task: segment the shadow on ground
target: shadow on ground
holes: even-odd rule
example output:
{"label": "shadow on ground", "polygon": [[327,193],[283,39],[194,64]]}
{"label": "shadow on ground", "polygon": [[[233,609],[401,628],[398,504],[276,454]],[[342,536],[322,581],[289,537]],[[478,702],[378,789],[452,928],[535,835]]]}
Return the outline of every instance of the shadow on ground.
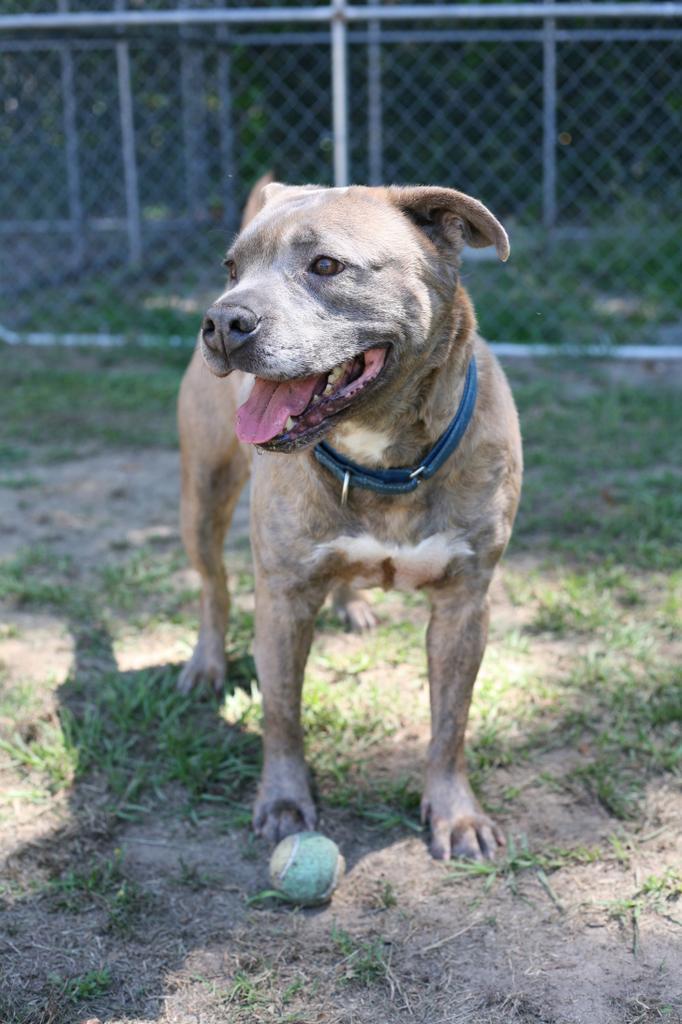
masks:
{"label": "shadow on ground", "polygon": [[[215,697],[181,697],[174,688],[179,665],[162,665],[120,673],[106,629],[75,627],[74,669],[59,690],[60,718],[76,766],[76,781],[58,819],[10,855],[8,877],[21,896],[7,900],[3,915],[5,975],[0,1018],[10,1024],[67,1024],[96,1017],[107,1024],[122,1021],[383,1021],[393,1014],[416,1020],[558,1022],[584,1019],[548,1009],[554,999],[567,999],[576,973],[583,979],[570,996],[575,1014],[588,1005],[598,972],[602,1002],[615,1008],[593,1020],[655,1020],[655,1016],[622,1016],[625,998],[639,999],[638,976],[646,977],[645,996],[654,1007],[669,1005],[659,994],[682,947],[661,919],[646,924],[647,960],[633,961],[627,935],[604,950],[603,935],[609,919],[592,906],[576,924],[576,898],[597,855],[591,853],[617,825],[587,792],[536,788],[538,775],[561,777],[575,753],[556,741],[537,751],[529,769],[527,736],[510,741],[501,765],[490,776],[484,791],[510,834],[531,836],[533,850],[547,844],[578,852],[560,859],[561,881],[547,881],[551,867],[516,850],[516,862],[496,875],[458,877],[428,859],[423,840],[409,827],[411,799],[392,808],[408,825],[376,827],[356,808],[323,802],[322,827],[340,843],[348,860],[349,874],[330,909],[303,912],[251,899],[267,887],[267,846],[252,837],[246,821],[260,762],[260,741],[247,727],[226,723]],[[392,738],[372,753],[377,778],[418,778],[425,737],[397,748]],[[254,668],[247,657],[232,662],[233,694],[249,692]],[[518,959],[536,964],[543,988],[516,977]],[[660,800],[652,810],[659,829],[673,811]],[[468,1016],[443,1015],[447,1001],[457,997]],[[601,879],[596,900],[613,896],[613,877]],[[528,800],[505,806],[505,793],[526,789]],[[577,691],[567,713],[577,713],[585,696]],[[575,959],[552,965],[552,958],[565,958],[567,937]],[[616,980],[608,962],[620,966],[630,980]],[[654,986],[648,965],[655,954],[659,976]]]}

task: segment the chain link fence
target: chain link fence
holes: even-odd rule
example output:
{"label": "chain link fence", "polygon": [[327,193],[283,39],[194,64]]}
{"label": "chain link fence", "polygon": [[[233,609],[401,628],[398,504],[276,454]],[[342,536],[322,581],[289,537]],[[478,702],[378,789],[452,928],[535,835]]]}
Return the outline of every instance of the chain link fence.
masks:
{"label": "chain link fence", "polygon": [[682,4],[650,5],[634,19],[622,3],[609,18],[542,5],[535,14],[512,18],[493,2],[454,16],[440,8],[352,8],[278,8],[227,8],[231,19],[201,21],[206,12],[224,13],[224,3],[183,4],[184,18],[173,23],[98,22],[106,12],[157,15],[173,5],[149,0],[38,0],[17,24],[26,4],[0,0],[0,340],[78,333],[192,339],[207,302],[222,285],[221,260],[252,182],[269,168],[283,181],[332,183],[345,159],[354,183],[434,183],[453,186],[481,198],[505,224],[512,240],[512,258],[503,267],[485,250],[467,253],[463,269],[486,337],[499,342],[682,344],[681,232],[682,224]]}

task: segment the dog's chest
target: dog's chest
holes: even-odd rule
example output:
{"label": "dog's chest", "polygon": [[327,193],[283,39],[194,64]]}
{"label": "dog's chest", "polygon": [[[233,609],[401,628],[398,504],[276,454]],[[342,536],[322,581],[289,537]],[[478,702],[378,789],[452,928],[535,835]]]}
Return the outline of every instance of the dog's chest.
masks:
{"label": "dog's chest", "polygon": [[326,563],[333,574],[359,586],[380,586],[386,589],[414,589],[438,582],[443,579],[453,566],[466,560],[472,553],[471,546],[460,536],[438,532],[413,545],[388,543],[377,539],[368,533],[355,536],[342,535],[314,548],[313,557],[317,563]]}

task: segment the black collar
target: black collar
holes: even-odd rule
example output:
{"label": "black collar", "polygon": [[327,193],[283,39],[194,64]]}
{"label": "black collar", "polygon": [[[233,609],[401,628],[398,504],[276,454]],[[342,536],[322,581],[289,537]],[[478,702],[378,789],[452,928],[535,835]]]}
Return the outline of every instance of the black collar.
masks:
{"label": "black collar", "polygon": [[361,466],[340,454],[323,440],[314,449],[315,458],[342,483],[342,504],[346,503],[349,487],[361,487],[384,495],[408,493],[416,489],[422,481],[431,478],[441,467],[458,446],[472,418],[477,398],[477,370],[475,358],[472,357],[467,370],[462,397],[454,418],[420,464],[416,468],[372,469]]}

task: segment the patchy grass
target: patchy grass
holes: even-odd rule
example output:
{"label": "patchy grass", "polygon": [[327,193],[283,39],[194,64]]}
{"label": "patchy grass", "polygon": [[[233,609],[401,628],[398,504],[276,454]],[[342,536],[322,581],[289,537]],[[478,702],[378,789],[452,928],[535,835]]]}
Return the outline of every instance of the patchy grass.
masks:
{"label": "patchy grass", "polygon": [[0,739],[0,748],[10,759],[14,765],[28,775],[36,773],[51,792],[55,793],[71,785],[74,780],[81,751],[74,744],[69,728],[62,723],[44,723],[39,728],[30,731],[27,737],[17,734],[11,739]]}
{"label": "patchy grass", "polygon": [[580,392],[566,397],[571,377],[577,377],[574,365],[556,367],[568,379],[561,385],[546,375],[520,369],[514,389],[522,420],[526,466],[523,502],[513,542],[517,549],[536,545],[539,537],[548,550],[580,562],[608,559],[614,564],[651,569],[678,569],[682,543],[678,526],[682,515],[682,490],[679,469],[682,459],[682,412],[676,387],[634,386],[610,379],[604,370],[590,365],[580,370]]}
{"label": "patchy grass", "polygon": [[486,896],[497,883],[503,882],[514,895],[518,895],[520,877],[528,873],[534,875],[540,885],[557,908],[563,912],[563,908],[548,879],[549,874],[574,865],[592,864],[606,859],[603,851],[597,848],[578,847],[570,849],[550,848],[540,851],[530,850],[528,839],[524,836],[518,841],[512,836],[503,855],[493,862],[472,862],[460,861],[448,868],[448,880],[454,883],[466,882],[476,877],[486,880],[481,895]]}
{"label": "patchy grass", "polygon": [[97,583],[96,599],[105,607],[110,627],[115,629],[114,623],[124,617],[137,629],[142,629],[156,622],[185,622],[189,618],[189,625],[193,626],[196,618],[197,589],[177,581],[178,577],[187,564],[185,554],[176,547],[166,552],[157,550],[149,546],[143,546],[134,551],[130,556],[111,561],[100,569]]}
{"label": "patchy grass", "polygon": [[175,686],[176,672],[143,672],[116,674],[98,680],[97,687],[81,686],[77,679],[65,684],[64,705],[61,721],[70,749],[77,750],[76,777],[83,777],[93,770],[102,777],[113,800],[112,808],[118,817],[128,818],[164,805],[169,798],[163,788],[176,783],[185,795],[187,810],[203,802],[207,811],[212,800],[223,803],[235,800],[257,776],[260,763],[259,748],[253,736],[236,728],[229,728],[217,713],[219,707],[215,701],[202,702],[179,694]]}
{"label": "patchy grass", "polygon": [[105,994],[109,989],[112,983],[111,972],[107,967],[100,970],[90,971],[83,975],[65,979],[54,975],[52,980],[60,995],[70,1002],[75,1003]]}
{"label": "patchy grass", "polygon": [[385,944],[380,936],[369,941],[356,939],[348,932],[342,929],[332,928],[331,939],[342,957],[337,966],[339,980],[343,983],[355,983],[364,987],[386,977],[388,967]]}
{"label": "patchy grass", "polygon": [[301,971],[298,977],[283,976],[271,962],[258,960],[247,968],[238,970],[229,986],[224,989],[212,985],[212,1006],[221,1014],[230,1013],[226,1019],[235,1024],[259,1024],[273,1020],[287,1024],[307,1024],[311,1020],[306,1011],[306,977]]}
{"label": "patchy grass", "polygon": [[682,926],[678,910],[678,902],[682,896],[682,875],[676,868],[670,867],[660,874],[648,876],[640,887],[630,896],[607,901],[604,904],[610,917],[616,920],[624,928],[630,928],[632,936],[632,951],[636,956],[640,947],[640,920],[647,911],[657,914],[670,920],[676,925]]}
{"label": "patchy grass", "polygon": [[[18,475],[4,476],[0,477],[0,487],[3,487],[14,490],[27,490],[39,486],[40,481],[35,476],[24,475],[16,474]],[[0,454],[0,461],[2,457]]]}
{"label": "patchy grass", "polygon": [[172,446],[176,443],[175,406],[179,376],[190,351],[179,353],[174,350],[140,354],[133,350],[91,350],[85,353],[66,349],[19,349],[2,346],[3,380],[3,415],[0,421],[0,468],[27,459],[26,449],[39,448],[44,459],[56,460],[71,457],[85,446],[102,445],[135,447]]}
{"label": "patchy grass", "polygon": [[[0,466],[4,469],[25,463],[30,457],[30,453],[28,449],[12,444],[0,443]],[[3,350],[3,357],[6,353]]]}
{"label": "patchy grass", "polygon": [[[673,389],[609,379],[602,369],[538,368],[513,370],[526,438],[527,482],[516,534],[494,595],[491,638],[475,691],[470,720],[468,767],[485,806],[505,827],[510,845],[496,864],[434,865],[424,851],[419,805],[429,714],[424,637],[429,608],[424,594],[372,594],[380,626],[368,638],[347,636],[331,610],[322,611],[307,671],[303,712],[307,751],[325,829],[338,839],[348,859],[348,876],[330,910],[297,912],[254,896],[267,886],[267,849],[247,831],[259,769],[262,706],[252,657],[253,579],[247,555],[230,552],[233,611],[227,646],[231,679],[226,694],[180,696],[175,687],[179,665],[197,635],[196,589],[177,539],[174,508],[153,510],[162,544],[146,529],[92,559],[57,535],[35,544],[18,529],[0,563],[0,812],[10,858],[0,888],[12,972],[9,993],[0,995],[0,1018],[14,1024],[71,1024],[75,1018],[170,1020],[192,1013],[210,1023],[281,1022],[444,1020],[455,1004],[463,1024],[530,1024],[553,1019],[554,989],[541,996],[525,988],[555,969],[539,961],[515,961],[515,982],[505,974],[507,957],[525,956],[528,935],[554,951],[557,920],[573,930],[557,957],[564,961],[599,955],[591,945],[574,954],[571,943],[609,934],[608,956],[645,948],[656,928],[678,929],[681,884],[662,796],[682,774],[682,689],[679,636],[682,590],[679,486],[674,469],[682,424]],[[0,425],[0,461],[5,500],[21,503],[27,519],[47,488],[55,454],[82,450],[83,437],[101,454],[124,445],[148,444],[151,487],[158,446],[172,442],[172,395],[180,374],[178,355],[46,353],[43,369],[9,356],[8,376],[24,390]],[[663,970],[647,974],[649,990],[631,987],[606,1021],[677,1019],[677,996]],[[50,668],[49,629],[69,635],[74,661],[58,680]],[[132,500],[121,496],[114,513],[127,526],[140,522]],[[31,648],[38,622],[46,648],[43,667]],[[127,405],[127,388],[148,403],[144,410]],[[39,963],[27,950],[35,935],[44,947]],[[100,405],[88,405],[97,381]],[[34,481],[32,459],[45,463]]]}
{"label": "patchy grass", "polygon": [[9,599],[21,606],[35,606],[58,605],[64,603],[68,597],[67,580],[70,564],[67,559],[57,557],[45,547],[28,547],[20,549],[14,557],[0,562],[0,600]]}
{"label": "patchy grass", "polygon": [[120,850],[115,850],[113,857],[96,859],[84,867],[68,870],[48,883],[47,891],[53,908],[67,911],[72,914],[84,914],[94,910],[102,911],[106,919],[104,927],[122,934],[131,931],[152,908],[153,902],[149,893],[144,892],[134,880],[125,876]]}
{"label": "patchy grass", "polygon": [[[555,339],[574,344],[625,344],[657,341],[657,326],[680,320],[680,307],[673,274],[676,234],[667,225],[655,239],[647,232],[641,208],[628,208],[626,203],[605,230],[595,227],[588,246],[578,241],[558,238],[552,246],[536,231],[520,228],[512,232],[512,259],[502,268],[493,261],[464,264],[464,279],[476,303],[485,337],[500,341],[518,340],[544,342]],[[614,255],[633,251],[633,224],[642,224],[637,244],[638,257],[636,261]]]}

